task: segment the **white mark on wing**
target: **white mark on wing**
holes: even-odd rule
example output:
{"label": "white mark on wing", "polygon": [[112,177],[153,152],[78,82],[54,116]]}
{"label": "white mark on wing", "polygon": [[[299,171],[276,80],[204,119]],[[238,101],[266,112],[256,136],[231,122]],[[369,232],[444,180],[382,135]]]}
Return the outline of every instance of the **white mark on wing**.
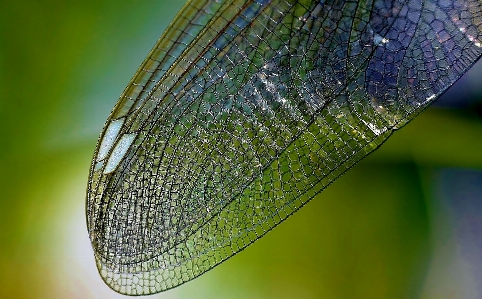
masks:
{"label": "white mark on wing", "polygon": [[117,167],[121,161],[124,157],[126,153],[136,136],[135,132],[130,134],[124,134],[116,145],[110,156],[106,166],[104,170],[104,174],[107,174],[113,172]]}
{"label": "white mark on wing", "polygon": [[125,120],[125,118],[120,118],[122,119],[115,120],[110,123],[104,135],[100,145],[99,150],[96,161],[100,161],[106,158],[107,155],[113,145],[114,142]]}

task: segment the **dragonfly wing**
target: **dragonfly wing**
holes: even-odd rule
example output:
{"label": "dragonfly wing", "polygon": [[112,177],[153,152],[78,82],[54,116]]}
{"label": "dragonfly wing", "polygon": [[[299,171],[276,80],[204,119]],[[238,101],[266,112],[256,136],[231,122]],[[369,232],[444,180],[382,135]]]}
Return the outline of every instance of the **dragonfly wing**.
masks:
{"label": "dragonfly wing", "polygon": [[107,122],[92,163],[87,199],[88,227],[99,271],[108,285],[118,292],[131,295],[143,295],[167,290],[199,276],[249,245],[288,217],[361,159],[381,145],[394,131],[405,124],[437,98],[481,56],[482,22],[480,1],[370,1],[356,2],[334,1],[257,1],[190,1],[154,48],[124,93]]}

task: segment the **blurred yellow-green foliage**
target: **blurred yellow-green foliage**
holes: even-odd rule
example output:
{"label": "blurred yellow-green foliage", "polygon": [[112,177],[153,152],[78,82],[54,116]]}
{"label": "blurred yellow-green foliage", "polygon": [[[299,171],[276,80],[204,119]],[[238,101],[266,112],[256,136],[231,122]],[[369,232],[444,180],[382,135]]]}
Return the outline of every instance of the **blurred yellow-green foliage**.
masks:
{"label": "blurred yellow-green foliage", "polygon": [[[171,0],[89,1],[2,1],[0,12],[0,298],[122,298],[106,287],[97,273],[85,225],[84,204],[89,166],[97,138],[111,108],[145,56],[183,3]],[[482,159],[482,121],[471,109],[431,108],[391,138],[381,149],[360,163],[287,221],[243,252],[200,278],[152,298],[371,298],[479,298],[481,277],[472,267],[482,260],[479,219],[482,209],[471,201],[468,210],[457,209],[462,204],[450,202],[450,198],[458,198],[456,185],[471,193],[470,198],[480,199]],[[466,79],[467,86],[447,95],[457,101],[461,91],[480,84],[480,79]],[[466,235],[464,223],[470,224],[472,234]],[[446,167],[455,171],[446,174]]]}

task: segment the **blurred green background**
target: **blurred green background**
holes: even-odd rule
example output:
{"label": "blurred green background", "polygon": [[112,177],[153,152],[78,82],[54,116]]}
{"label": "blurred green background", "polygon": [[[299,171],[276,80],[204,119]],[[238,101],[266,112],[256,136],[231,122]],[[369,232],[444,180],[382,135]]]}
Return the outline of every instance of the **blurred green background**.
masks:
{"label": "blurred green background", "polygon": [[[287,221],[246,250],[196,280],[151,298],[424,298],[480,298],[482,251],[482,202],[482,123],[480,113],[480,80],[482,73],[479,66],[456,87],[446,94],[442,103],[429,109],[390,139],[383,147],[360,163]],[[2,1],[0,12],[0,298],[124,298],[106,287],[97,273],[85,225],[84,204],[89,166],[97,139],[105,120],[120,94],[156,40],[182,5],[182,1],[143,0],[117,1]]]}

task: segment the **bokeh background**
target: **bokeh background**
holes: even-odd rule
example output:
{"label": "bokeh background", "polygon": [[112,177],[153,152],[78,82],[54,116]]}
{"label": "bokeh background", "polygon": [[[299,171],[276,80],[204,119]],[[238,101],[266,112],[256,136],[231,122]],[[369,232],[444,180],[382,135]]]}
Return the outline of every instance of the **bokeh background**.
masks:
{"label": "bokeh background", "polygon": [[[291,218],[240,254],[199,278],[173,290],[152,296],[156,298],[395,298],[482,298],[482,119],[481,115],[482,67],[477,66],[437,103],[392,137],[382,148],[361,162]],[[2,1],[0,11],[0,298],[123,298],[105,286],[97,272],[85,225],[84,205],[89,166],[98,136],[111,109],[149,50],[182,5],[182,1],[143,0],[115,1],[100,0],[68,1],[25,1]]]}

